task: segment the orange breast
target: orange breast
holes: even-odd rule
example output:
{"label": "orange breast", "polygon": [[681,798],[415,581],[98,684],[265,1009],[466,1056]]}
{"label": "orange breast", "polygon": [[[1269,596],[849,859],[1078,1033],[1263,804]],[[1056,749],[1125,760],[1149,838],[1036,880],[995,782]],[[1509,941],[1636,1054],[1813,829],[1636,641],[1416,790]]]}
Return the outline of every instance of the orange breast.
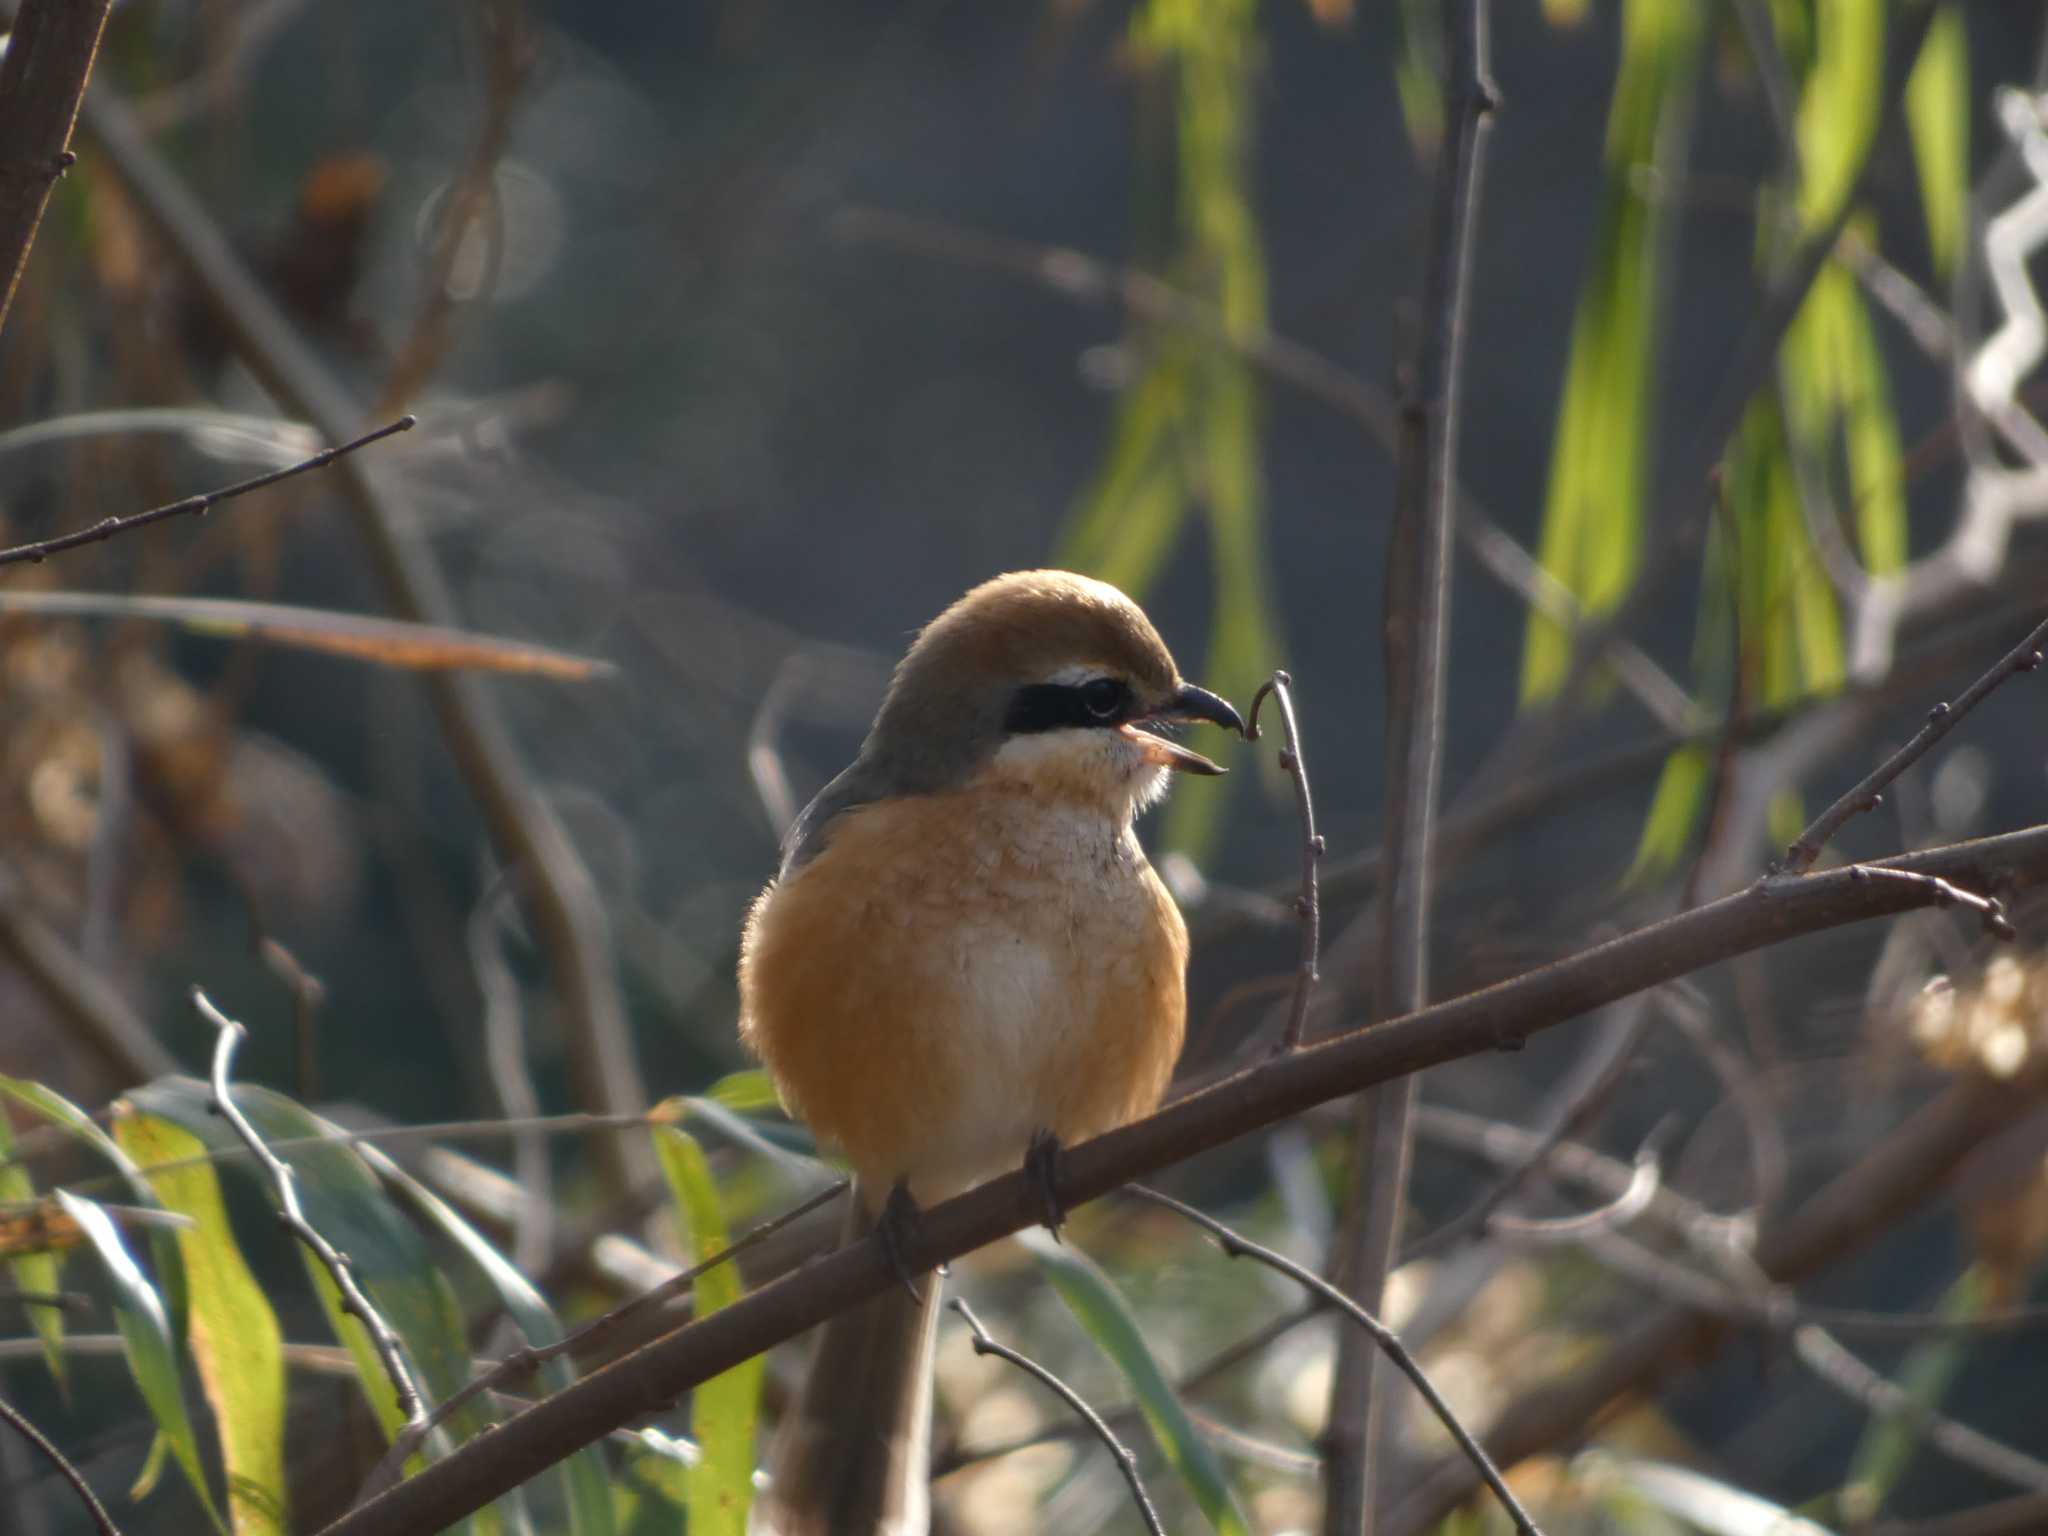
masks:
{"label": "orange breast", "polygon": [[985,787],[878,803],[847,814],[822,853],[789,880],[765,890],[748,916],[740,967],[742,1037],[768,1068],[791,1110],[848,1157],[874,1199],[901,1177],[926,1204],[1014,1164],[1039,1128],[1072,1143],[1146,1112],[1159,1101],[1182,1043],[1187,938],[1180,914],[1128,832],[1014,789]]}

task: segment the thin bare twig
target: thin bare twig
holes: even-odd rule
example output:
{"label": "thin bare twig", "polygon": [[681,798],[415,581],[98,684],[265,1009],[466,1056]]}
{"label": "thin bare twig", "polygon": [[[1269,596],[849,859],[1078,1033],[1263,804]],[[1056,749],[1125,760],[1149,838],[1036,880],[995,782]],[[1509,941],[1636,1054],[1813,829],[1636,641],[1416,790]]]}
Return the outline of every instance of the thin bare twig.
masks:
{"label": "thin bare twig", "polygon": [[1332,1284],[1281,1254],[1249,1240],[1224,1223],[1183,1202],[1144,1185],[1131,1184],[1125,1192],[1172,1211],[1208,1231],[1231,1258],[1249,1257],[1294,1281],[1357,1323],[1379,1352],[1405,1374],[1501,1504],[1520,1536],[1541,1536],[1540,1530],[1508,1487],[1489,1458],[1402,1343],[1397,1334]]}
{"label": "thin bare twig", "polygon": [[262,1166],[278,1203],[280,1221],[332,1276],[343,1313],[356,1319],[366,1332],[390,1382],[406,1429],[425,1423],[424,1398],[404,1357],[402,1341],[361,1289],[355,1277],[353,1261],[327,1241],[306,1219],[297,1194],[296,1176],[290,1165],[271,1151],[231,1097],[229,1075],[236,1049],[247,1034],[243,1026],[219,1010],[200,988],[194,987],[190,995],[197,1012],[218,1031],[211,1073],[212,1105]]}
{"label": "thin bare twig", "polygon": [[1085,1423],[1111,1454],[1128,1486],[1147,1529],[1156,1536],[1166,1536],[1156,1510],[1142,1482],[1134,1453],[1118,1439],[1101,1415],[1067,1383],[1042,1364],[993,1338],[965,1300],[956,1298],[949,1304],[970,1326],[974,1351],[979,1355],[992,1355],[1024,1370],[1061,1398]]}
{"label": "thin bare twig", "polygon": [[5,320],[53,186],[75,160],[69,143],[112,0],[23,0],[13,17],[4,58],[0,63],[0,326]]}
{"label": "thin bare twig", "polygon": [[1293,782],[1302,835],[1300,890],[1295,905],[1301,928],[1301,944],[1291,1010],[1276,1049],[1283,1051],[1295,1050],[1302,1038],[1314,989],[1319,978],[1320,928],[1318,864],[1325,851],[1325,840],[1316,830],[1310,787],[1302,754],[1289,673],[1278,669],[1252,696],[1247,714],[1246,740],[1258,741],[1261,703],[1271,695],[1281,715],[1284,743],[1279,762]]}
{"label": "thin bare twig", "polygon": [[1819,815],[1787,849],[1770,874],[1800,874],[1811,868],[1832,838],[1853,816],[1878,808],[1882,792],[1961,722],[1973,709],[2011,677],[2036,670],[2043,664],[2043,648],[2048,645],[2048,619],[2044,619],[2023,640],[1976,680],[1955,701],[1934,704],[1922,726],[1909,741]]}
{"label": "thin bare twig", "polygon": [[121,1536],[117,1527],[80,1472],[35,1425],[4,1399],[0,1399],[0,1421],[4,1421],[43,1455],[71,1487],[87,1510],[101,1536]]}
{"label": "thin bare twig", "polygon": [[230,485],[125,516],[111,516],[83,530],[0,551],[0,566],[43,562],[48,556],[87,544],[101,542],[136,529],[181,516],[205,514],[217,504],[326,466],[361,448],[416,426],[416,417],[407,414],[372,431],[297,462]]}
{"label": "thin bare twig", "polygon": [[[1428,1003],[1430,922],[1445,728],[1458,439],[1468,299],[1486,144],[1497,102],[1489,65],[1487,0],[1460,0],[1444,9],[1445,136],[1439,150],[1422,297],[1424,324],[1397,449],[1396,508],[1387,551],[1382,639],[1388,683],[1388,762],[1379,952],[1373,987],[1373,1016],[1384,1019],[1413,1012]],[[1370,1089],[1357,1105],[1345,1219],[1336,1268],[1362,1309],[1380,1308],[1405,1213],[1415,1076]],[[1374,1385],[1379,1354],[1350,1332],[1340,1337],[1322,1449],[1327,1459],[1324,1536],[1371,1536],[1383,1499],[1374,1485],[1383,1411]]]}

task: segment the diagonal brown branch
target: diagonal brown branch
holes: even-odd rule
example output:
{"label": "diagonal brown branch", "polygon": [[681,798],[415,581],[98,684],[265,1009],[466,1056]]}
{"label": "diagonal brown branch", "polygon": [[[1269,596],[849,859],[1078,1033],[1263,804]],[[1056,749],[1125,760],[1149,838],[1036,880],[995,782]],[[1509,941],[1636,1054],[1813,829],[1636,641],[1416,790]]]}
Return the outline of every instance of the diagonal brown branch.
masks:
{"label": "diagonal brown branch", "polygon": [[[1932,899],[1926,884],[1852,879],[1844,870],[1751,888],[1490,988],[1271,1059],[1127,1126],[1069,1149],[1061,1159],[1059,1197],[1070,1207],[1100,1197],[1128,1182],[1315,1106],[1458,1057],[1509,1047],[1601,1005],[1712,963],[1825,929],[1920,908]],[[614,1362],[330,1525],[323,1536],[444,1528],[594,1439],[668,1404],[689,1387],[899,1283],[878,1241],[869,1240],[840,1250]],[[1945,1176],[2008,1098],[1958,1089],[1915,1122],[1915,1134],[1809,1201],[1793,1230],[1763,1246],[1758,1259],[1772,1275],[1804,1274],[1867,1235],[1875,1210],[1892,1211]],[[914,1270],[929,1269],[1043,1220],[1043,1187],[1020,1170],[928,1210],[899,1257]],[[2048,826],[1886,861],[1967,887],[2018,893],[2048,885]],[[1651,1365],[1666,1357],[1671,1339],[1649,1339]],[[1426,1496],[1433,1507],[1445,1490],[1433,1483]],[[1453,1503],[1469,1485],[1459,1478],[1449,1494]],[[1681,1335],[1696,1322],[1680,1312]]]}

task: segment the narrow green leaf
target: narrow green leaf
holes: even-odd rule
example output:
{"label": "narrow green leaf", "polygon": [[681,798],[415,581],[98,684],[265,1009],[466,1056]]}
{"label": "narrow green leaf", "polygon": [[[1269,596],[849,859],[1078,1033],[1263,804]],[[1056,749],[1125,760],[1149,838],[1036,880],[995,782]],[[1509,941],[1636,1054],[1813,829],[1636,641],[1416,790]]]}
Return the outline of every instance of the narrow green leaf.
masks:
{"label": "narrow green leaf", "polygon": [[[1612,610],[1633,583],[1638,563],[1654,409],[1657,307],[1665,253],[1666,213],[1654,185],[1666,147],[1681,139],[1690,120],[1700,47],[1700,8],[1691,0],[1629,0],[1623,11],[1622,54],[1608,117],[1604,184],[1592,266],[1578,303],[1554,441],[1539,555],[1542,564],[1594,617]],[[1526,632],[1521,689],[1524,703],[1550,698],[1564,682],[1572,651],[1566,631],[1539,612],[1531,612]]]}
{"label": "narrow green leaf", "polygon": [[1827,226],[1851,192],[1875,134],[1881,103],[1886,6],[1874,0],[1816,0],[1814,11],[1814,57],[1796,117],[1802,176],[1798,206],[1799,226],[1803,235]]}
{"label": "narrow green leaf", "polygon": [[1036,1229],[1018,1235],[1083,1329],[1125,1377],[1156,1443],[1219,1536],[1249,1536],[1251,1525],[1221,1465],[1189,1417],[1170,1380],[1145,1341],[1134,1313],[1107,1275],[1083,1255]]}
{"label": "narrow green leaf", "polygon": [[[558,1342],[565,1333],[552,1308],[520,1272],[441,1199],[375,1147],[357,1147],[373,1170],[411,1207],[471,1260],[491,1285],[505,1311],[530,1346],[543,1347]],[[601,1447],[590,1445],[558,1464],[555,1472],[574,1536],[611,1536],[614,1526],[608,1469]],[[541,1365],[538,1374],[551,1390],[565,1389],[576,1379],[569,1360],[559,1356]]]}
{"label": "narrow green leaf", "polygon": [[[1912,1464],[1925,1437],[1922,1422],[1909,1412],[1894,1412],[1875,1415],[1866,1428],[1845,1478],[1844,1495],[1860,1509],[1881,1510]],[[1956,1375],[1966,1363],[1974,1341],[1967,1330],[1934,1333],[1912,1348],[1898,1374],[1898,1384],[1912,1404],[1921,1410],[1938,1411]],[[1942,1298],[1937,1311],[1944,1319],[1966,1321],[1982,1312],[1989,1289],[1983,1270],[1974,1266],[1963,1274]]]}
{"label": "narrow green leaf", "polygon": [[217,1532],[226,1532],[200,1462],[196,1435],[183,1398],[176,1354],[162,1300],[128,1252],[114,1223],[96,1203],[60,1190],[55,1193],[64,1210],[77,1222],[110,1278],[118,1328],[131,1374],[160,1434],[169,1442],[170,1452],[206,1510]]}
{"label": "narrow green leaf", "polygon": [[[695,1536],[744,1536],[753,1490],[755,1429],[766,1359],[757,1356],[698,1386],[692,1393],[692,1434],[701,1455],[687,1480],[688,1530]],[[686,1262],[695,1262],[730,1245],[720,1194],[700,1144],[680,1127],[664,1125],[653,1128],[654,1147],[672,1195],[677,1227],[687,1243]],[[701,1319],[739,1299],[742,1285],[737,1267],[727,1263],[707,1271],[692,1284],[696,1316]]]}
{"label": "narrow green leaf", "polygon": [[[65,1364],[63,1308],[57,1306],[24,1304],[24,1308],[41,1342],[45,1364],[59,1388],[69,1396]],[[36,1190],[27,1169],[15,1159],[15,1143],[7,1115],[0,1111],[0,1203],[29,1203],[36,1199]],[[15,1285],[23,1292],[55,1295],[61,1286],[60,1263],[56,1253],[46,1251],[17,1254],[8,1261]]]}
{"label": "narrow green leaf", "polygon": [[[352,1262],[357,1279],[374,1306],[399,1336],[430,1403],[451,1395],[469,1380],[471,1361],[462,1311],[431,1247],[392,1202],[386,1190],[338,1127],[269,1089],[247,1084],[234,1087],[235,1102],[267,1145],[312,1140],[277,1153],[293,1168],[307,1222]],[[401,1425],[395,1393],[362,1326],[341,1312],[338,1293],[325,1269],[300,1245],[294,1244],[334,1332],[357,1365],[358,1385],[388,1438]],[[194,1079],[174,1076],[150,1084],[128,1095],[132,1103],[185,1129],[216,1150],[240,1149],[230,1129],[209,1110],[209,1086]],[[522,1501],[511,1495],[473,1522],[479,1531],[517,1522]],[[479,1432],[491,1422],[480,1404],[456,1414],[447,1428],[461,1438]],[[254,1166],[239,1157],[236,1164],[255,1176]]]}
{"label": "narrow green leaf", "polygon": [[[64,1129],[108,1161],[121,1176],[137,1204],[162,1209],[161,1200],[124,1151],[81,1109],[39,1083],[0,1075],[0,1093],[50,1123]],[[152,1264],[167,1311],[167,1322],[173,1342],[183,1342],[187,1330],[188,1292],[180,1251],[172,1231],[152,1227],[148,1235]]]}
{"label": "narrow green leaf", "polygon": [[230,1523],[238,1536],[261,1536],[286,1530],[283,1442],[285,1375],[281,1333],[274,1313],[243,1257],[229,1224],[214,1166],[204,1160],[162,1172],[150,1173],[151,1165],[191,1160],[204,1152],[203,1142],[169,1122],[130,1110],[114,1118],[114,1139],[141,1167],[167,1208],[191,1218],[193,1224],[176,1233],[190,1288],[189,1346],[217,1426],[225,1471]]}
{"label": "narrow green leaf", "polygon": [[1932,22],[1907,83],[1904,102],[1935,274],[1945,280],[1953,274],[1967,234],[1968,216],[1971,93],[1969,59],[1963,14],[1958,6],[1944,5]]}
{"label": "narrow green leaf", "polygon": [[733,1072],[715,1082],[702,1096],[736,1113],[743,1114],[768,1113],[778,1111],[781,1106],[779,1095],[765,1070],[754,1068]]}
{"label": "narrow green leaf", "polygon": [[1694,826],[1702,808],[1711,760],[1705,749],[1687,746],[1667,758],[1626,880],[1635,883],[1660,877],[1675,869],[1690,843]]}

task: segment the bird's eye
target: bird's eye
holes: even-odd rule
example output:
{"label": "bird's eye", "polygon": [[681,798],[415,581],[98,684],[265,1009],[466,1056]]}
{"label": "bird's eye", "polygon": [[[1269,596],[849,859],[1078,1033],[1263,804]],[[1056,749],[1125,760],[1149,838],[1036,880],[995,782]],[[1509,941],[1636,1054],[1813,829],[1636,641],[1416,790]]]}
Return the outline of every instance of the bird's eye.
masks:
{"label": "bird's eye", "polygon": [[1080,691],[1083,704],[1090,716],[1099,721],[1109,721],[1122,712],[1128,700],[1130,690],[1120,680],[1104,677],[1094,679],[1083,685]]}

